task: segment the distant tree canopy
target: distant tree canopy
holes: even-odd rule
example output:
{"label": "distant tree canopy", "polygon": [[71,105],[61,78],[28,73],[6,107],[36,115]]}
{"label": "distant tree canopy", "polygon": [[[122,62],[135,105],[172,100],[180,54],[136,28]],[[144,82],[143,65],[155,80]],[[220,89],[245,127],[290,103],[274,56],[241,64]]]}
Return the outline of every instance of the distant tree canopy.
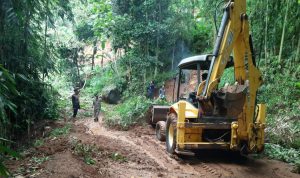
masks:
{"label": "distant tree canopy", "polygon": [[[130,80],[144,81],[149,78],[155,78],[158,73],[177,68],[176,65],[182,58],[195,54],[208,53],[212,53],[212,49],[223,12],[222,9],[227,1],[211,1],[193,0],[189,1],[159,0],[144,0],[140,1],[124,0],[99,1],[93,0],[92,3],[91,13],[94,18],[90,19],[94,22],[94,33],[101,40],[110,40],[116,53],[123,50],[122,61],[119,70],[127,71],[127,74]],[[272,65],[291,65],[299,63],[300,39],[299,32],[299,2],[291,0],[271,1],[249,0],[247,3],[247,9],[251,24],[251,33],[254,43],[256,57],[260,63],[265,65],[276,62]],[[290,71],[295,74],[299,72],[299,68],[294,68]],[[140,64],[146,66],[141,68]]]}

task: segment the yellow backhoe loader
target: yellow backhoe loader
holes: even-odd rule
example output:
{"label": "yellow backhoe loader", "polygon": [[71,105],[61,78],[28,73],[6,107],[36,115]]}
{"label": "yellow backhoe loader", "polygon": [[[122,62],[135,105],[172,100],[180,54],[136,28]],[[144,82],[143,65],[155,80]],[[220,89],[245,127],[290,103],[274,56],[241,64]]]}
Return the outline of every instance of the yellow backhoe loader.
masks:
{"label": "yellow backhoe loader", "polygon": [[[156,105],[153,110],[152,121],[157,122],[156,127],[156,134],[159,140],[166,140],[166,147],[168,152],[172,154],[178,154],[193,155],[193,149],[222,149],[240,151],[244,153],[258,153],[264,150],[264,139],[265,117],[266,108],[264,104],[257,104],[256,99],[257,91],[262,83],[261,73],[256,66],[251,37],[249,34],[249,24],[248,17],[246,13],[246,0],[231,0],[226,3],[223,16],[214,48],[213,54],[195,56],[184,59],[179,63],[179,78],[177,86],[177,102],[171,106],[163,109],[159,112],[160,107]],[[194,92],[188,93],[188,97],[184,99],[184,94],[180,90],[180,84],[185,71],[195,71],[197,74],[198,85]],[[227,84],[220,88],[219,84],[224,71],[228,67],[234,67],[234,84]],[[205,80],[201,81],[201,71],[207,71],[207,76]],[[156,119],[155,112],[160,115],[160,119]],[[161,115],[165,114],[165,120]]]}

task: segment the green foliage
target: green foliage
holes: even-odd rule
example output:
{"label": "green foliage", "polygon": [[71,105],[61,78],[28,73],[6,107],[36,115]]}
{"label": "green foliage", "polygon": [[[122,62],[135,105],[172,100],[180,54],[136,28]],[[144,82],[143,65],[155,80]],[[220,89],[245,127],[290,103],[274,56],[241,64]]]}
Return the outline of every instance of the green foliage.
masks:
{"label": "green foliage", "polygon": [[224,87],[224,86],[227,82],[228,84],[233,85],[235,81],[234,74],[234,67],[230,67],[230,68],[225,69],[223,75],[222,74],[220,82],[218,86],[219,88]]}
{"label": "green foliage", "polygon": [[75,33],[79,40],[89,40],[94,37],[94,32],[92,28],[93,28],[93,26],[89,24],[85,21],[82,21],[81,24],[79,24],[76,28],[76,29]]}
{"label": "green foliage", "polygon": [[96,67],[96,68],[94,71],[93,77],[88,81],[87,86],[89,86],[88,92],[93,95],[94,94],[98,93],[102,93],[103,89],[109,84],[111,86],[115,86],[121,90],[119,91],[122,91],[124,82],[122,77],[115,74],[114,70],[110,68],[101,69],[98,67]]}
{"label": "green foliage", "polygon": [[[287,27],[283,43],[283,55],[282,53],[284,59],[295,60],[295,54],[298,42],[300,37],[298,31],[300,23],[297,23],[299,14],[299,4],[297,4],[297,1],[263,1],[255,0],[253,1],[248,1],[248,10],[249,18],[251,21],[251,29],[253,40],[254,47],[256,54],[260,57],[263,55],[267,56],[271,55],[277,56],[275,60],[278,60],[279,50],[280,52],[280,46],[284,23],[286,8],[289,7],[287,17],[288,15],[288,20],[286,26]],[[273,58],[264,58],[265,62]],[[287,44],[295,44],[293,45],[285,45]],[[290,5],[288,6],[288,2]]]}
{"label": "green foliage", "polygon": [[155,104],[158,105],[170,105],[170,103],[169,103],[164,100],[159,99],[155,100],[151,100],[145,97],[145,96],[138,95],[134,97],[129,97],[125,99],[122,103],[115,106],[111,106],[105,105],[104,106],[103,110],[106,116],[104,121],[108,126],[115,127],[122,127],[120,128],[126,130],[131,126],[141,122],[144,117],[146,116],[147,112],[150,107],[151,106]]}
{"label": "green foliage", "polygon": [[74,153],[79,156],[83,157],[84,162],[89,165],[93,165],[97,162],[93,159],[93,155],[98,151],[96,147],[93,145],[85,144],[78,141],[75,141],[73,144],[74,149]]}
{"label": "green foliage", "polygon": [[113,153],[112,152],[111,157],[114,161],[123,162],[127,162],[127,158],[124,156],[116,152],[117,153]]}
{"label": "green foliage", "polygon": [[[6,168],[3,162],[9,158],[10,157],[19,158],[20,156],[18,152],[16,152],[8,147],[2,144],[0,144],[0,176],[8,177],[10,174],[9,170]],[[0,137],[0,141],[8,142],[12,142],[11,141],[1,138]]]}
{"label": "green foliage", "polygon": [[7,118],[7,113],[10,112],[16,113],[16,107],[17,107],[12,101],[12,94],[18,95],[19,94],[16,89],[15,86],[15,81],[10,73],[0,65],[0,82],[1,80],[0,87],[0,119],[1,127],[5,127],[5,125],[9,123],[9,118]]}
{"label": "green foliage", "polygon": [[300,163],[300,153],[299,149],[287,148],[285,148],[279,145],[270,143],[266,143],[268,144],[265,144],[265,152],[263,152],[271,158],[281,160],[289,163],[293,163],[296,167],[296,172],[299,173]]}
{"label": "green foliage", "polygon": [[297,69],[297,66],[292,66],[288,63],[277,64],[277,60],[272,60],[273,62],[268,64],[267,68],[262,68],[264,76],[264,85],[260,89],[258,96],[258,101],[267,104],[267,137],[270,139],[271,143],[279,144],[285,147],[292,147],[298,149],[300,148],[300,123],[299,119],[300,113],[299,107],[300,103],[300,95],[295,84],[298,80],[299,74],[296,73]]}
{"label": "green foliage", "polygon": [[43,145],[44,145],[44,140],[42,139],[39,139],[35,140],[33,144],[35,148],[36,147],[39,147]]}
{"label": "green foliage", "polygon": [[93,165],[97,162],[95,160],[90,157],[86,156],[88,157],[84,157],[84,162],[89,165]]}
{"label": "green foliage", "polygon": [[49,158],[47,155],[46,157],[44,156],[42,157],[32,157],[30,161],[36,164],[36,165],[40,165],[40,164],[44,163],[44,162],[49,160]]}
{"label": "green foliage", "polygon": [[135,96],[137,97],[132,97],[127,99],[122,103],[113,108],[108,110],[108,113],[104,108],[104,112],[108,115],[105,118],[105,123],[109,125],[110,126],[120,126],[124,129],[128,129],[131,125],[133,125],[137,123],[141,117],[143,117],[148,108],[150,107],[152,102],[145,97],[143,96]]}
{"label": "green foliage", "polygon": [[66,135],[69,134],[71,127],[70,123],[69,125],[68,123],[67,125],[61,128],[55,128],[52,132],[51,130],[50,136],[53,137],[57,137],[62,135]]}
{"label": "green foliage", "polygon": [[43,119],[54,119],[57,115],[57,103],[56,105],[57,93],[45,81],[49,74],[55,72],[55,61],[57,58],[57,51],[49,36],[49,32],[55,28],[54,20],[67,18],[71,20],[72,16],[68,0],[63,0],[49,1],[51,0],[39,1],[27,0],[25,1],[0,1],[0,44],[1,48],[0,56],[1,72],[0,78],[1,82],[0,95],[0,136],[9,137],[14,140],[18,136],[23,134],[25,130],[30,134],[32,124]]}

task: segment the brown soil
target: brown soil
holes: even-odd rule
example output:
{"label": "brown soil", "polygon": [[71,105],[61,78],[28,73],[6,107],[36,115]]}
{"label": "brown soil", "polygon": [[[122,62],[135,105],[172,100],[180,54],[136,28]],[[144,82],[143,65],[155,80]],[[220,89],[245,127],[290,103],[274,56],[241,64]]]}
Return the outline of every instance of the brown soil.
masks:
{"label": "brown soil", "polygon": [[[186,75],[185,80],[186,80],[185,83],[181,83],[180,86],[180,93],[184,95],[181,95],[186,97],[187,94],[195,90],[197,83],[197,73],[193,71],[188,75]],[[166,92],[166,100],[170,102],[173,102],[173,100],[176,100],[177,96],[178,78],[175,82],[174,79],[169,79],[164,83]],[[157,96],[158,98],[158,93]]]}
{"label": "brown soil", "polygon": [[[56,138],[50,137],[45,139],[45,143],[41,146],[32,148],[26,151],[25,157],[21,160],[8,162],[8,166],[15,175],[21,175],[25,177],[87,177],[246,177],[250,178],[265,177],[300,177],[300,176],[291,172],[291,166],[281,162],[264,158],[258,159],[250,157],[242,157],[232,153],[219,151],[199,152],[197,156],[180,158],[176,156],[169,155],[165,150],[165,143],[156,140],[152,126],[137,126],[127,131],[121,131],[111,130],[104,127],[101,121],[96,123],[91,119],[78,120],[73,124],[69,135]],[[88,165],[84,159],[84,153],[78,151],[81,145],[91,149],[89,157],[94,160],[94,164]],[[33,161],[33,157],[40,158],[47,157],[47,160],[39,164]]]}

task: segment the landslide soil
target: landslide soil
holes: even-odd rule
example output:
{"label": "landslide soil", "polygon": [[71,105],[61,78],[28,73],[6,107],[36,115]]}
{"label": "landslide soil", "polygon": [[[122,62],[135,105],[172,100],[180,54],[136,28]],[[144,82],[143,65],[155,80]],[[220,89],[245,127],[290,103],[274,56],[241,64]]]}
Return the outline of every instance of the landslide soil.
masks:
{"label": "landslide soil", "polygon": [[[91,118],[79,120],[73,123],[69,134],[64,136],[44,138],[44,145],[33,147],[26,151],[23,159],[16,161],[10,161],[6,164],[11,169],[15,176],[24,177],[64,177],[68,178],[85,177],[188,177],[245,177],[249,178],[266,177],[300,177],[299,175],[291,172],[291,166],[281,162],[264,158],[243,157],[229,152],[219,151],[212,151],[200,152],[194,157],[179,157],[169,155],[165,150],[165,143],[156,140],[154,133],[154,129],[150,126],[136,126],[127,131],[112,130],[104,127],[102,121],[96,123]],[[58,122],[56,127],[62,127],[66,123]],[[36,160],[42,160],[42,158],[48,158],[43,161],[33,161]],[[88,161],[92,159],[92,163]]]}

